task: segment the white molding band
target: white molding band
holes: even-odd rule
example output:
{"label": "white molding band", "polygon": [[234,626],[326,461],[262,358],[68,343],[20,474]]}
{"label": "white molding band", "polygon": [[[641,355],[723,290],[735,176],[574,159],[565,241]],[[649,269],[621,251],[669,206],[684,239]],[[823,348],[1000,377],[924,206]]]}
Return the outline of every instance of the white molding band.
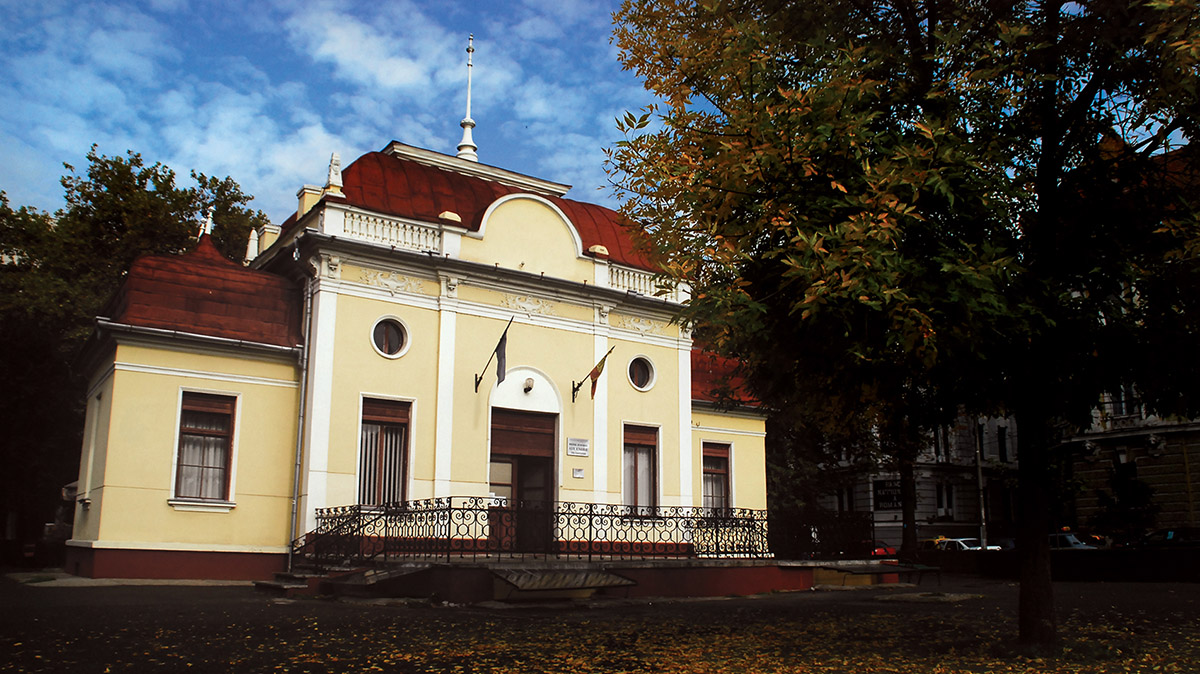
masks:
{"label": "white molding band", "polygon": [[293,388],[298,388],[298,381],[271,378],[204,371],[141,364],[122,361],[115,361],[112,370],[168,376],[175,376],[233,383]]}
{"label": "white molding band", "polygon": [[230,501],[211,501],[209,502],[185,499],[181,499],[173,497],[167,500],[169,505],[178,511],[226,513],[232,510],[237,506],[236,502]]}
{"label": "white molding band", "polygon": [[703,426],[692,426],[690,430],[694,433],[714,433],[739,436],[765,438],[767,433],[759,431],[749,431]]}

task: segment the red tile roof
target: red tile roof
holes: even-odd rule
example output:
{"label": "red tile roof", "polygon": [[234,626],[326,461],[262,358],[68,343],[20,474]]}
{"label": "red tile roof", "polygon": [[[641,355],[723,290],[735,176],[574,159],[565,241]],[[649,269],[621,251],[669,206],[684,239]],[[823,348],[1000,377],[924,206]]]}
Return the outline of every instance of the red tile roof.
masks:
{"label": "red tile roof", "polygon": [[758,403],[749,392],[744,378],[736,373],[738,364],[736,360],[720,356],[695,347],[691,352],[692,386],[691,400],[705,402],[726,402],[757,407]]}
{"label": "red tile roof", "polygon": [[[430,222],[438,222],[438,215],[447,211],[457,213],[468,231],[479,231],[485,210],[500,197],[524,192],[521,188],[456,172],[383,152],[369,152],[351,163],[342,171],[344,200],[350,205],[370,211]],[[604,207],[554,196],[543,196],[563,212],[578,230],[585,252],[593,245],[605,245],[613,262],[651,271],[655,269],[634,247],[626,222],[617,212]],[[290,220],[281,227],[290,228]]]}
{"label": "red tile roof", "polygon": [[132,265],[125,281],[106,313],[111,320],[118,323],[289,347],[300,344],[300,293],[293,283],[276,274],[246,268],[225,258],[214,246],[209,236],[202,236],[195,249],[181,255],[155,255],[139,257]]}

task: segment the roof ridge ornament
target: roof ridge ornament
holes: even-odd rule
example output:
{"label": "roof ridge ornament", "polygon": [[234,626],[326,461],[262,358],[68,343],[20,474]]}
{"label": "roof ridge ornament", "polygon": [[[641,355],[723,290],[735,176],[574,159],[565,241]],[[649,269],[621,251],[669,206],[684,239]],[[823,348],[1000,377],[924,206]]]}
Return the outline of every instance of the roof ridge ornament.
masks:
{"label": "roof ridge ornament", "polygon": [[325,187],[325,192],[337,193],[341,193],[344,183],[342,178],[341,163],[339,152],[332,153],[328,169],[327,181]]}
{"label": "roof ridge ornament", "polygon": [[198,238],[201,238],[206,235],[211,236],[213,228],[212,209],[206,209],[204,222],[202,223]]}
{"label": "roof ridge ornament", "polygon": [[478,162],[477,148],[472,138],[472,130],[475,126],[475,122],[471,117],[471,78],[473,66],[472,57],[474,50],[472,33],[469,37],[468,47],[466,49],[468,56],[467,68],[468,74],[467,86],[466,115],[459,125],[463,128],[463,137],[457,147],[458,151],[456,156],[467,161]]}

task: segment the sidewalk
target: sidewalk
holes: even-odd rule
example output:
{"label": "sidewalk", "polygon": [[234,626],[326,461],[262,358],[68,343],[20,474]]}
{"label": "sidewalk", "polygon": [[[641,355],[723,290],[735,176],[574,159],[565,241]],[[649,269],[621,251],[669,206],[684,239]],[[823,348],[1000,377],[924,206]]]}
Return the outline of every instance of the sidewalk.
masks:
{"label": "sidewalk", "polygon": [[86,578],[69,574],[59,569],[44,569],[40,570],[4,573],[5,577],[17,583],[33,587],[102,587],[125,586],[252,586],[253,581],[212,580],[202,579],[185,580],[169,579],[130,579],[108,578]]}

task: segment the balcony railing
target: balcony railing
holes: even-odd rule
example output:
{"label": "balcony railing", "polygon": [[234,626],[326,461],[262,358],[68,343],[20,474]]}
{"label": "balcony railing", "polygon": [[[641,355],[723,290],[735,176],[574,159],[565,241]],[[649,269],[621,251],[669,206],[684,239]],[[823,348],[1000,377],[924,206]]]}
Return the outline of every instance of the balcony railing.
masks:
{"label": "balcony railing", "polygon": [[519,501],[486,497],[451,497],[374,506],[354,505],[317,510],[317,528],[293,544],[295,553],[321,564],[365,564],[412,560],[472,558],[552,558],[577,560],[667,558],[770,558],[767,537],[767,513],[755,510],[684,507],[646,507],[564,502]]}

